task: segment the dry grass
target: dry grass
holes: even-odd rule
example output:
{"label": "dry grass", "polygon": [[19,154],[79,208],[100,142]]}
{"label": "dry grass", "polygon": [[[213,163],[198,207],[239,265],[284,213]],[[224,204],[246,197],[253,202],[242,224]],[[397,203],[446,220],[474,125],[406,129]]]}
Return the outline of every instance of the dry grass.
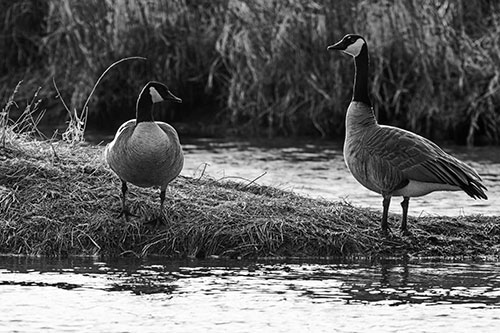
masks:
{"label": "dry grass", "polygon": [[[326,46],[352,31],[367,37],[371,54],[371,96],[382,123],[400,126],[435,140],[451,140],[463,144],[498,144],[500,140],[500,102],[499,41],[500,27],[499,2],[483,0],[436,1],[432,0],[386,1],[341,1],[323,0],[243,1],[239,0],[197,1],[88,0],[84,2],[71,0],[29,1],[17,0],[0,3],[0,21],[4,22],[0,47],[0,69],[9,74],[0,79],[0,86],[5,92],[22,78],[30,93],[41,85],[43,97],[54,96],[51,78],[56,79],[61,88],[61,95],[79,110],[84,104],[98,75],[111,63],[123,57],[145,56],[150,62],[132,62],[123,66],[102,84],[89,108],[89,120],[95,124],[104,123],[117,126],[132,117],[137,94],[142,84],[152,79],[163,81],[183,98],[184,103],[161,113],[161,118],[181,122],[192,122],[196,134],[219,133],[296,136],[303,135],[342,137],[344,129],[344,115],[351,93],[353,70],[352,59],[326,52]],[[66,117],[64,110],[58,117]]]}
{"label": "dry grass", "polygon": [[[57,93],[57,96],[61,101],[67,113],[69,119],[67,128],[63,134],[62,132],[62,141],[73,144],[80,143],[85,141],[84,135],[87,124],[89,110],[88,105],[96,89],[101,81],[110,70],[115,66],[123,62],[131,60],[147,60],[146,58],[140,57],[127,57],[116,61],[106,68],[96,81],[85,102],[80,112],[78,112],[75,107],[72,112],[65,102],[56,84],[55,80],[53,80],[54,87]],[[12,96],[16,94],[17,90],[16,88]],[[33,128],[37,128],[36,124]]]}
{"label": "dry grass", "polygon": [[218,181],[204,177],[197,179],[180,177],[174,181],[166,198],[166,224],[159,226],[148,226],[142,223],[157,215],[159,207],[158,190],[132,187],[128,198],[131,211],[140,217],[128,221],[117,217],[120,207],[120,182],[102,159],[103,147],[86,145],[82,143],[33,139],[39,119],[32,117],[38,107],[36,96],[26,104],[21,119],[15,122],[8,118],[18,85],[2,110],[0,128],[2,143],[0,147],[0,253],[40,255],[134,255],[203,256],[216,255],[235,257],[262,256],[303,256],[394,255],[409,254],[423,256],[493,255],[498,253],[500,240],[500,217],[467,216],[456,218],[441,217],[409,218],[413,237],[381,237],[379,231],[380,213],[341,202],[331,202],[303,197],[290,192],[257,185],[252,181],[245,184],[227,181]]}
{"label": "dry grass", "polygon": [[15,96],[19,91],[22,82],[18,82],[0,113],[0,147],[5,148],[9,141],[13,142],[20,136],[25,136],[34,135],[43,136],[38,130],[38,125],[45,112],[44,110],[40,112],[39,107],[40,100],[38,98],[39,88],[34,94],[32,98],[26,104],[23,110],[15,121],[11,119],[11,109],[20,107],[15,103]]}
{"label": "dry grass", "polygon": [[206,178],[198,179],[179,177],[171,186],[165,202],[167,219],[165,226],[147,226],[142,223],[156,214],[159,207],[158,191],[131,187],[129,200],[131,211],[140,216],[127,221],[117,217],[120,207],[120,186],[117,178],[102,162],[102,147],[71,145],[61,142],[34,141],[24,136],[8,139],[8,144],[0,149],[0,252],[39,255],[143,255],[194,256],[201,257],[215,255],[234,257],[265,256],[304,256],[395,255],[408,254],[422,256],[439,255],[443,256],[482,255],[498,254],[500,239],[500,223],[498,217],[469,216],[454,218],[442,217],[410,218],[409,224],[414,236],[402,238],[398,236],[384,238],[379,235],[380,213],[344,203],[310,199],[270,187],[218,181]]}

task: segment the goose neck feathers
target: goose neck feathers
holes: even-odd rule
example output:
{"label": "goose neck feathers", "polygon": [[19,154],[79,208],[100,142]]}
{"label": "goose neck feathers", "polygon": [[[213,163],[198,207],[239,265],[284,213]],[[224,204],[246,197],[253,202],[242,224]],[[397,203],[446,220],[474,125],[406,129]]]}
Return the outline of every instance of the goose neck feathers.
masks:
{"label": "goose neck feathers", "polygon": [[373,109],[364,102],[352,101],[349,106],[347,111],[346,120],[346,131],[355,130],[359,130],[364,131],[365,128],[376,125],[378,124],[374,114]]}
{"label": "goose neck feathers", "polygon": [[333,45],[328,46],[327,50],[339,50],[353,57],[355,62],[355,72],[352,101],[361,102],[369,106],[371,106],[368,90],[368,74],[369,60],[367,43],[362,36],[355,34],[348,34],[338,42]]}
{"label": "goose neck feathers", "polygon": [[148,93],[142,93],[137,101],[136,112],[136,123],[138,124],[142,122],[151,122],[155,119],[153,119],[152,108],[153,104],[151,95]]}
{"label": "goose neck feathers", "polygon": [[371,107],[371,102],[369,97],[368,86],[368,78],[369,62],[368,49],[366,43],[364,43],[361,48],[360,53],[354,58],[355,62],[355,73],[353,93],[353,101],[361,102]]}

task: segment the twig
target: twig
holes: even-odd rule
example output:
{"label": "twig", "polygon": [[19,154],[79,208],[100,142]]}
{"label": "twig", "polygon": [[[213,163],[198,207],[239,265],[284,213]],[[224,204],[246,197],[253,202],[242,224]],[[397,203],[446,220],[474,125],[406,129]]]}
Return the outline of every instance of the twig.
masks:
{"label": "twig", "polygon": [[6,133],[8,122],[10,109],[12,105],[16,105],[14,98],[17,93],[22,82],[22,81],[23,80],[19,81],[10,97],[9,98],[6,105],[5,106],[2,110],[0,114],[0,127],[2,127],[2,136],[0,139],[1,144],[3,148],[5,148],[6,138]]}
{"label": "twig", "polygon": [[259,176],[254,179],[243,187],[244,189],[246,188],[257,181],[257,180],[261,178],[268,173],[267,172],[267,171],[263,173]]}
{"label": "twig", "polygon": [[204,164],[203,162],[204,166],[200,176],[197,178],[198,181],[204,176],[206,169],[209,164],[205,162]]}
{"label": "twig", "polygon": [[257,180],[261,178],[268,173],[266,172],[265,172],[260,175],[252,180],[243,177],[235,176],[225,176],[216,180],[219,181],[229,179],[239,179],[249,182],[242,188],[244,189],[246,188],[257,181]]}
{"label": "twig", "polygon": [[[147,60],[147,58],[138,56],[132,56],[134,57],[129,57],[123,58],[115,62],[108,67],[101,75],[96,82],[91,91],[82,109],[81,116],[80,114],[80,118],[81,120],[82,116],[86,111],[88,107],[88,104],[94,92],[98,85],[105,75],[108,72],[115,66],[123,62],[136,59],[137,60]],[[84,131],[85,129],[85,124],[84,126]],[[85,114],[85,118],[86,120],[86,116]]]}
{"label": "twig", "polygon": [[69,109],[61,95],[56,83],[54,77],[52,78],[53,84],[57,93],[56,99],[57,98],[59,98],[61,101],[64,107],[69,114],[71,114],[71,113],[70,109]]}
{"label": "twig", "polygon": [[60,159],[55,149],[53,144],[51,143],[53,142],[50,142],[50,146],[53,152],[53,154],[55,158],[59,163]]}
{"label": "twig", "polygon": [[121,257],[125,256],[129,254],[131,254],[137,258],[141,258],[141,255],[140,255],[134,251],[132,250],[126,250],[124,251],[119,254]]}
{"label": "twig", "polygon": [[97,87],[106,74],[115,66],[123,62],[130,60],[147,60],[147,58],[136,56],[131,57],[123,58],[111,64],[100,76],[94,85],[79,115],[78,114],[76,109],[74,109],[74,114],[72,114],[69,108],[66,104],[55,82],[55,80],[53,77],[53,83],[57,93],[57,95],[61,100],[70,117],[70,121],[67,130],[63,134],[63,141],[69,141],[72,143],[76,142],[83,141],[83,137],[85,132],[87,120],[88,112],[88,106],[89,102]]}
{"label": "twig", "polygon": [[97,248],[99,252],[101,250],[101,246],[100,246],[95,242],[91,236],[86,233],[82,231],[82,232]]}

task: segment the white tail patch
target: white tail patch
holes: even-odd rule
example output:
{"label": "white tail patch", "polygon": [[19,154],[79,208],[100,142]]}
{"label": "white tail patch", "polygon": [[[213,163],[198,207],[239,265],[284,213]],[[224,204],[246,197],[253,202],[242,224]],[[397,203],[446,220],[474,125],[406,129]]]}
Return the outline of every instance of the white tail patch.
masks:
{"label": "white tail patch", "polygon": [[460,187],[448,184],[436,183],[425,182],[410,180],[408,185],[404,187],[393,192],[392,195],[397,196],[415,197],[419,197],[435,191],[456,191],[460,190]]}
{"label": "white tail patch", "polygon": [[365,43],[363,39],[362,38],[358,38],[353,44],[351,44],[344,50],[342,51],[354,57],[356,57],[360,54],[362,47]]}
{"label": "white tail patch", "polygon": [[155,103],[161,102],[165,100],[164,99],[159,93],[156,88],[152,87],[150,87],[149,90],[149,92],[152,98],[152,102]]}

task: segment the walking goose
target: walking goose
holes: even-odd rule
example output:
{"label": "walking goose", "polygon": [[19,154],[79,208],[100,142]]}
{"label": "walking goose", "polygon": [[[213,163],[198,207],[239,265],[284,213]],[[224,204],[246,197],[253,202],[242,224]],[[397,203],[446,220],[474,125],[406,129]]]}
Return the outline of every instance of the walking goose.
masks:
{"label": "walking goose", "polygon": [[403,234],[408,234],[407,221],[409,198],[422,196],[434,191],[451,191],[462,190],[473,198],[487,199],[481,179],[474,169],[446,153],[438,146],[426,138],[402,129],[378,124],[374,114],[368,94],[368,69],[369,61],[367,43],[363,37],[355,34],[349,34],[334,45],[328,46],[328,50],[340,50],[354,58],[355,66],[355,74],[352,100],[347,110],[346,119],[346,132],[343,152],[346,165],[356,180],[365,187],[383,196],[383,213],[381,223],[382,232],[387,235],[388,227],[387,219],[391,196],[402,196],[402,220],[400,229]]}
{"label": "walking goose", "polygon": [[167,100],[171,100],[180,103],[181,99],[173,95],[165,85],[159,82],[152,81],[146,84],[139,95],[136,106],[136,119],[132,119],[122,124],[118,130],[113,140],[105,149],[105,159],[110,167],[122,181],[122,210],[119,216],[125,216],[126,220],[130,216],[134,216],[129,211],[126,205],[127,182],[140,187],[160,187],[160,218],[163,214],[166,187],[172,180],[178,176],[183,167],[184,159],[182,150],[177,133],[173,127],[166,123],[153,120],[153,104]]}

